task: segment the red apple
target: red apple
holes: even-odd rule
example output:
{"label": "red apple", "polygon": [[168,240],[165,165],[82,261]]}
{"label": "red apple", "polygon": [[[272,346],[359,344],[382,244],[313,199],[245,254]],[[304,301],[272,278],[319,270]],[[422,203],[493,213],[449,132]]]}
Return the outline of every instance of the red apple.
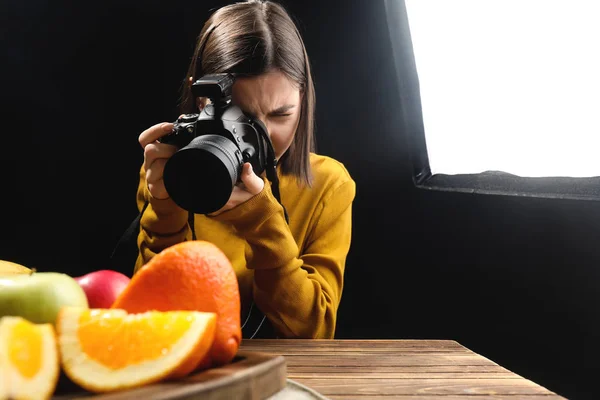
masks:
{"label": "red apple", "polygon": [[118,296],[123,291],[130,281],[130,278],[119,272],[111,270],[99,270],[74,278],[85,292],[90,308],[110,308]]}

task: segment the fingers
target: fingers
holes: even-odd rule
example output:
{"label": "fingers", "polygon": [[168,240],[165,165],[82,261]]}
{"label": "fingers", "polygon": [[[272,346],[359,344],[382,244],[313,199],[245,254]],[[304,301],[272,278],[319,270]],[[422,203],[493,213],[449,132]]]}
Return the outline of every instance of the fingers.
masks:
{"label": "fingers", "polygon": [[165,199],[169,198],[169,196],[164,185],[164,182],[161,178],[159,181],[152,183],[148,183],[148,189],[150,193],[154,198],[159,199]]}
{"label": "fingers", "polygon": [[146,179],[147,183],[155,183],[163,179],[164,172],[164,168],[169,158],[157,158],[152,164],[150,168],[146,169]]}
{"label": "fingers", "polygon": [[143,131],[139,136],[138,140],[143,149],[149,144],[157,140],[173,130],[173,123],[165,122],[154,125]]}
{"label": "fingers", "polygon": [[144,149],[144,168],[147,172],[152,167],[154,162],[159,159],[167,159],[171,157],[178,149],[174,146],[166,144],[162,144],[157,142],[158,143],[151,143],[146,145]]}
{"label": "fingers", "polygon": [[254,174],[250,163],[245,163],[243,167],[242,175],[241,177],[242,183],[234,186],[231,195],[227,202],[222,208],[215,212],[208,214],[210,216],[216,216],[241,204],[258,194],[264,189],[264,182],[261,178]]}
{"label": "fingers", "polygon": [[264,187],[264,183],[263,179],[257,176],[253,171],[252,167],[250,163],[244,163],[243,170],[241,175],[241,179],[245,187],[245,190],[254,196],[262,191]]}
{"label": "fingers", "polygon": [[173,127],[173,123],[159,123],[147,129],[141,133],[138,139],[140,144],[144,150],[144,168],[146,172],[146,181],[149,192],[155,199],[167,199],[169,196],[164,185],[163,177],[164,167],[167,161],[178,149],[174,146],[157,142],[158,139],[172,131]]}
{"label": "fingers", "polygon": [[146,173],[146,181],[149,192],[154,198],[161,199],[165,199],[169,197],[168,193],[164,185],[163,176],[165,165],[169,158],[177,149],[173,146],[152,143],[146,146],[145,150],[144,165]]}
{"label": "fingers", "polygon": [[230,197],[227,202],[223,207],[216,211],[207,215],[212,216],[216,216],[222,213],[231,209],[253,197],[254,196],[238,186],[234,186]]}
{"label": "fingers", "polygon": [[229,199],[226,204],[226,208],[232,208],[250,199],[253,195],[248,192],[241,187],[235,186],[233,189]]}

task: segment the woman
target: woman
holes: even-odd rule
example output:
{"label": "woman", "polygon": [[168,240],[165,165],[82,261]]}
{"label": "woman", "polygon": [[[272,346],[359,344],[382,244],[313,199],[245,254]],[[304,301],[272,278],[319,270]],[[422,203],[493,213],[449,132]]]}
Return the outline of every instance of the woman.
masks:
{"label": "woman", "polygon": [[[206,104],[206,98],[193,99],[190,84],[203,75],[217,73],[233,73],[236,77],[232,90],[232,102],[245,112],[261,120],[266,126],[278,160],[277,170],[281,205],[274,196],[269,181],[253,172],[249,162],[244,165],[240,184],[235,187],[227,204],[214,214],[193,216],[195,238],[216,243],[230,259],[238,277],[243,313],[254,303],[267,318],[278,338],[334,338],[336,315],[342,292],[345,262],[351,241],[351,211],[356,185],[343,165],[331,158],[314,153],[313,132],[315,97],[308,56],[297,28],[283,7],[270,1],[248,1],[222,7],[212,14],[202,29],[184,84],[181,113],[199,112]],[[172,123],[160,123],[144,131],[138,139],[145,152],[137,196],[139,210],[148,202],[140,222],[139,251],[135,272],[165,247],[193,238],[187,212],[176,205],[167,193],[162,178],[165,164],[178,148],[157,141],[174,127]],[[289,214],[288,224],[282,205]],[[198,176],[198,184],[202,186],[202,176]]]}

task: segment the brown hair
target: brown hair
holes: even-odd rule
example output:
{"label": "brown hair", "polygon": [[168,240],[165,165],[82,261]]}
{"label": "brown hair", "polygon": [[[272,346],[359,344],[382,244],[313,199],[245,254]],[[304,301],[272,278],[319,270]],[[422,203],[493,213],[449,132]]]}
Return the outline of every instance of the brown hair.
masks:
{"label": "brown hair", "polygon": [[192,60],[182,86],[181,113],[197,112],[196,102],[191,92],[190,83],[206,74],[219,73],[233,73],[246,76],[257,76],[274,69],[280,71],[299,86],[302,96],[301,113],[297,130],[289,148],[279,161],[282,174],[290,174],[296,177],[300,184],[311,185],[312,177],[310,168],[309,153],[315,150],[314,125],[315,94],[308,56],[301,36],[295,24],[286,10],[280,5],[271,1],[250,0],[225,6],[214,12],[206,22],[199,36]]}

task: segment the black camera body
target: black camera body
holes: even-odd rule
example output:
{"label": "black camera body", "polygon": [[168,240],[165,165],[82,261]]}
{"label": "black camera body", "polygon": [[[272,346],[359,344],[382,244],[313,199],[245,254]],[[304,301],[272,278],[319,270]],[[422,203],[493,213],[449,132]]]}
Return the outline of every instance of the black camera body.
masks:
{"label": "black camera body", "polygon": [[175,120],[173,131],[161,138],[159,142],[175,145],[179,150],[166,162],[163,178],[166,190],[175,203],[185,210],[200,214],[207,214],[218,210],[226,204],[235,185],[239,182],[244,163],[251,163],[254,173],[260,176],[266,169],[275,167],[276,161],[272,145],[265,125],[259,120],[246,115],[241,109],[231,103],[231,90],[234,80],[232,74],[213,74],[203,76],[192,85],[193,97],[205,97],[211,100],[198,114],[186,114]]}

